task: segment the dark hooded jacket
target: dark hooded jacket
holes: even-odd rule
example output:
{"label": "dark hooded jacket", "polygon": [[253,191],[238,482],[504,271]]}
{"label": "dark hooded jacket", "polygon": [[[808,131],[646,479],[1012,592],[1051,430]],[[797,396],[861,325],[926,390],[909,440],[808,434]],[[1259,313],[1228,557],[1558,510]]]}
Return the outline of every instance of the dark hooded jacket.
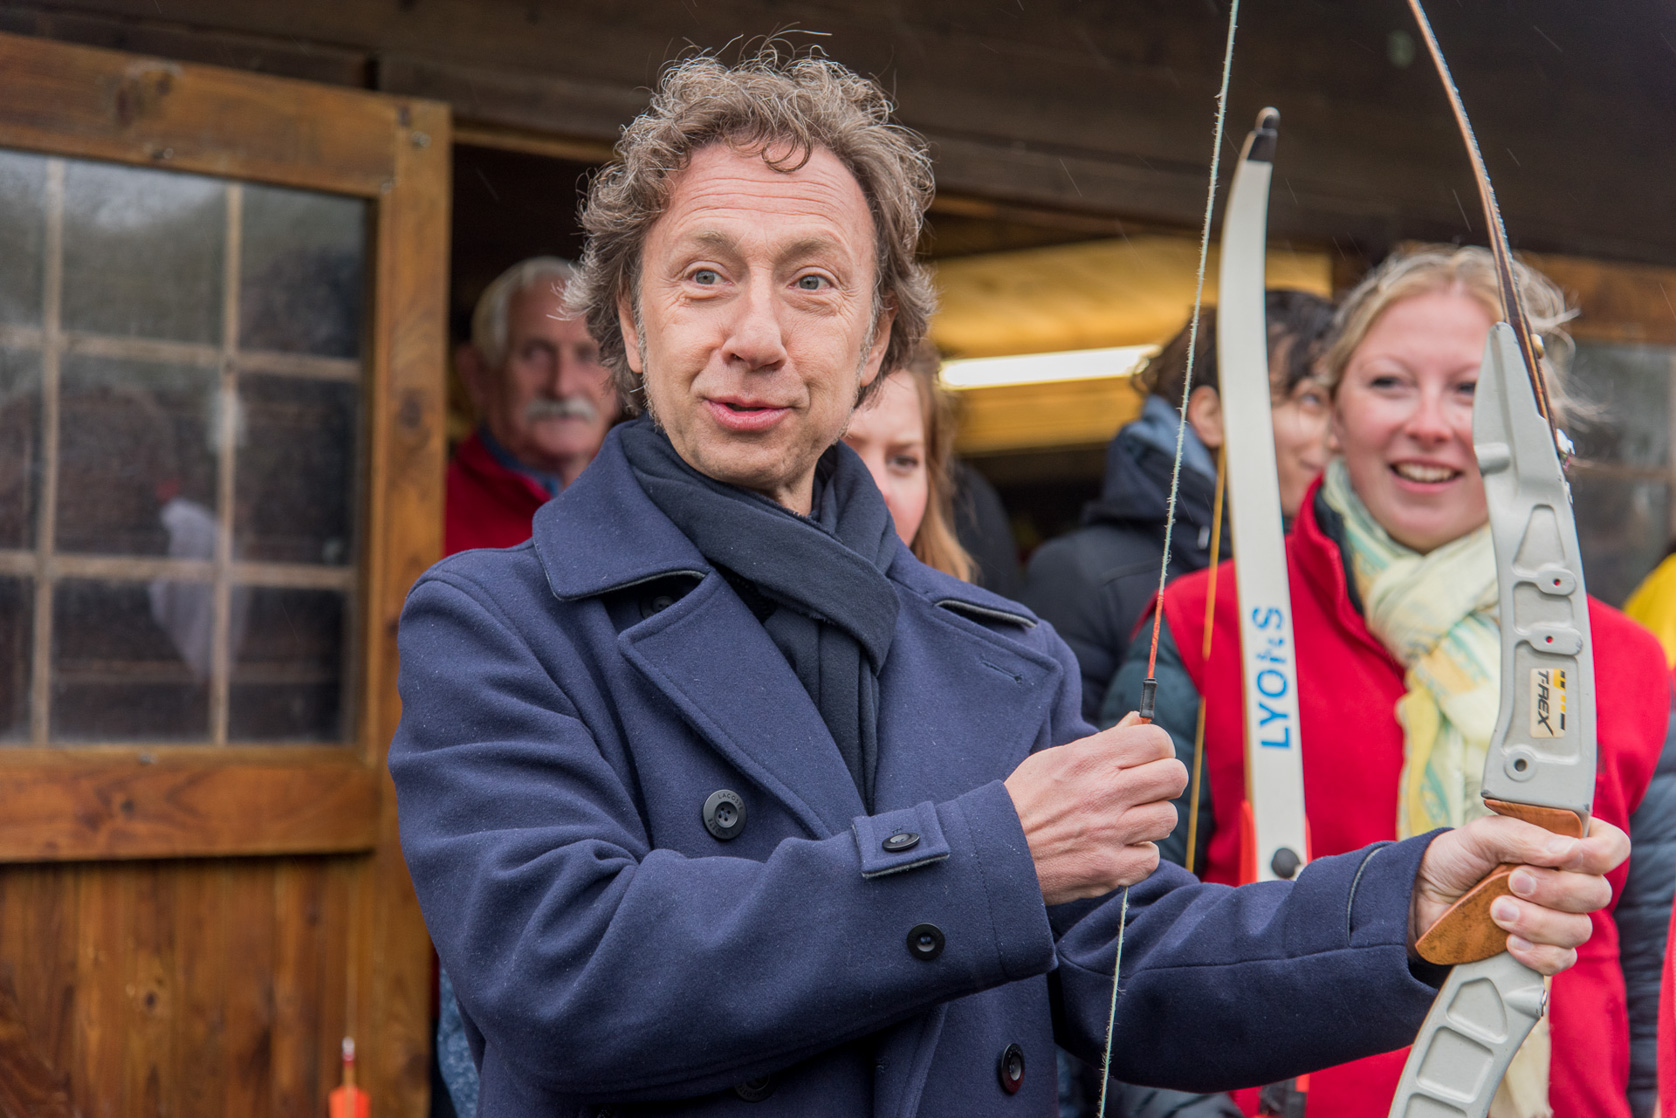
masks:
{"label": "dark hooded jacket", "polygon": [[[1022,601],[1057,630],[1076,656],[1082,679],[1082,712],[1093,723],[1109,683],[1123,660],[1136,624],[1157,593],[1164,540],[1177,420],[1175,408],[1159,397],[1149,397],[1141,418],[1121,429],[1109,445],[1101,497],[1084,508],[1081,527],[1040,547],[1030,559]],[[1167,576],[1170,580],[1208,566],[1214,491],[1210,453],[1188,427],[1185,442]],[[1230,554],[1224,533],[1222,556]]]}

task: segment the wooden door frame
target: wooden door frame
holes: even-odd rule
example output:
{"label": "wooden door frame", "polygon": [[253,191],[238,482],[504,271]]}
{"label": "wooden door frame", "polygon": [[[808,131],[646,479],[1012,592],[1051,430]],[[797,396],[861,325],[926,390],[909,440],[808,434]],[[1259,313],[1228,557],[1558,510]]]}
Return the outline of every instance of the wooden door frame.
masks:
{"label": "wooden door frame", "polygon": [[363,1053],[363,1077],[384,1112],[414,1113],[428,1093],[430,952],[398,841],[394,790],[384,762],[398,719],[396,627],[408,587],[441,554],[445,344],[451,119],[445,105],[0,33],[0,148],[177,170],[346,195],[366,200],[373,215],[365,376],[365,462],[358,651],[346,683],[360,690],[352,743],[346,747],[113,746],[0,748],[0,862],[360,852],[368,859],[350,920],[351,957],[360,976],[350,1013]]}

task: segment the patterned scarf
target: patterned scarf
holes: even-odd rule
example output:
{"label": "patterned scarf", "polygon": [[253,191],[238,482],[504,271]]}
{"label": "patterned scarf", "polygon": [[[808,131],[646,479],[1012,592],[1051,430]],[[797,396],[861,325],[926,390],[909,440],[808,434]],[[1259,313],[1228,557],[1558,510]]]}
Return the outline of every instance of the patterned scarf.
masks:
{"label": "patterned scarf", "polygon": [[[1404,731],[1404,762],[1400,780],[1397,833],[1401,839],[1442,826],[1457,827],[1489,813],[1480,796],[1483,768],[1499,707],[1500,637],[1497,571],[1488,524],[1423,555],[1393,540],[1352,489],[1342,459],[1334,459],[1327,469],[1323,492],[1329,506],[1342,515],[1352,568],[1369,629],[1404,668],[1407,691],[1397,703],[1395,714]],[[1491,1118],[1549,1118],[1549,1101],[1550,1039],[1545,1016],[1515,1057],[1490,1109]]]}
{"label": "patterned scarf", "polygon": [[1341,459],[1329,465],[1323,490],[1328,504],[1343,517],[1354,575],[1369,629],[1405,669],[1406,694],[1398,701],[1396,715],[1405,732],[1405,755],[1399,795],[1397,833],[1403,839],[1441,826],[1456,827],[1488,813],[1479,795],[1483,767],[1498,710],[1500,677],[1500,637],[1495,559],[1488,525],[1423,555],[1393,540],[1353,491]]}

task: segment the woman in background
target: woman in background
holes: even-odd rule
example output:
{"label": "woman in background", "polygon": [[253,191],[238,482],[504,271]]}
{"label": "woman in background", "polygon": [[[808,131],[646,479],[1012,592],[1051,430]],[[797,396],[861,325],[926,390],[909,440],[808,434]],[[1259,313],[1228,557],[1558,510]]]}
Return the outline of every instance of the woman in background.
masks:
{"label": "woman in background", "polygon": [[922,563],[966,581],[973,581],[974,562],[955,535],[953,512],[952,452],[954,429],[952,401],[938,380],[939,360],[935,346],[922,341],[905,364],[890,372],[868,401],[853,416],[843,439],[863,459],[884,497],[899,535]]}
{"label": "woman in background", "polygon": [[[1478,790],[1501,695],[1497,568],[1472,435],[1473,400],[1487,334],[1503,314],[1493,260],[1485,248],[1431,246],[1390,258],[1346,298],[1322,357],[1338,457],[1305,500],[1286,544],[1298,666],[1305,799],[1314,857],[1464,823],[1487,812]],[[1599,722],[1594,814],[1632,833],[1637,863],[1613,874],[1614,906],[1594,916],[1594,933],[1574,968],[1555,980],[1547,1018],[1513,1062],[1492,1113],[1520,1118],[1645,1115],[1651,1104],[1659,962],[1676,869],[1668,842],[1674,821],[1661,807],[1669,790],[1671,684],[1661,651],[1652,636],[1611,607],[1590,599]],[[1238,881],[1245,759],[1235,579],[1223,571],[1215,602],[1213,652],[1201,654],[1208,582],[1203,571],[1180,579],[1165,592],[1158,658],[1158,715],[1189,767],[1201,695],[1205,699],[1203,774],[1196,803],[1178,802],[1182,824],[1160,847],[1163,857],[1184,862],[1189,813],[1199,816],[1192,865],[1206,881]],[[1396,1052],[1311,1074],[1307,1101],[1310,1118],[1384,1118],[1406,1055]],[[1557,287],[1532,269],[1516,266],[1523,301],[1554,365],[1547,373],[1556,410],[1565,411],[1566,304]],[[1146,671],[1145,642],[1136,643],[1107,696],[1105,713],[1134,709]]]}

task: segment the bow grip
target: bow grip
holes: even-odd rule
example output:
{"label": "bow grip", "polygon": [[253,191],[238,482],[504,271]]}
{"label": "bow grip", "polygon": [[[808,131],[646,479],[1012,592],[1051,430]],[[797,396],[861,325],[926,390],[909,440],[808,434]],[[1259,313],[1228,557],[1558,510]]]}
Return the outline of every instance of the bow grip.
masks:
{"label": "bow grip", "polygon": [[[1416,942],[1416,952],[1428,962],[1439,965],[1455,965],[1483,960],[1506,950],[1506,932],[1493,922],[1489,911],[1496,898],[1510,894],[1509,878],[1516,865],[1503,864],[1494,870],[1450,907]],[[1572,811],[1486,798],[1486,805],[1496,813],[1529,822],[1557,834],[1581,839],[1586,832],[1587,820]]]}

